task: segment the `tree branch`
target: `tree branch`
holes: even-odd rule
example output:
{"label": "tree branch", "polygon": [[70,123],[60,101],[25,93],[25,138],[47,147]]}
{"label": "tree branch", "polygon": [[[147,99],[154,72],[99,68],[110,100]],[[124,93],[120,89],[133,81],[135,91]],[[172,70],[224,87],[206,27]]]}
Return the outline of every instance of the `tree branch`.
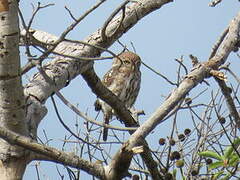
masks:
{"label": "tree branch", "polygon": [[[46,64],[43,68],[48,76],[54,81],[55,86],[52,85],[45,81],[44,77],[39,73],[35,74],[30,82],[25,87],[25,94],[28,98],[27,119],[30,123],[32,127],[32,134],[36,134],[36,128],[46,112],[44,105],[43,105],[48,97],[53,93],[59,90],[64,87],[73,79],[78,75],[82,73],[87,72],[92,66],[94,62],[86,62],[74,60],[70,58],[64,58],[57,56],[54,60]],[[158,9],[165,4],[172,1],[166,0],[158,0],[154,1],[150,0],[140,0],[142,1],[137,1],[131,4],[125,11],[126,15],[121,22],[123,24],[119,28],[119,23],[121,19],[121,16],[116,16],[108,25],[106,29],[105,34],[107,36],[111,35],[111,40],[103,41],[101,37],[101,29],[94,33],[84,40],[86,42],[92,45],[101,47],[106,48],[113,44],[114,42],[132,27],[142,18],[152,12]],[[76,49],[73,43],[67,42],[62,42],[54,49],[62,54],[70,54],[77,57],[96,57],[101,54],[102,50],[94,47],[85,45],[81,45]],[[160,179],[159,171],[158,171],[156,162],[153,159],[150,151],[145,151],[147,152],[141,154],[150,171],[153,178],[156,179]],[[53,43],[58,38],[54,38],[47,39],[46,33],[38,33],[38,37],[42,37],[42,39],[38,39],[39,41],[43,40],[45,44],[46,43]],[[133,120],[129,112],[126,114],[126,110],[119,110],[119,113],[127,117],[125,120],[129,120],[129,126],[134,125]],[[118,29],[117,33],[112,34],[117,27]],[[34,32],[35,36],[38,32]]]}
{"label": "tree branch", "polygon": [[137,127],[133,128],[135,127],[123,128],[125,127],[119,127],[108,125],[102,122],[97,121],[90,117],[85,114],[79,110],[78,109],[78,108],[65,99],[65,98],[60,92],[56,92],[56,94],[63,103],[67,106],[74,112],[81,117],[86,120],[86,121],[91,123],[102,127],[106,127],[110,129],[114,129],[120,131],[130,131],[130,130],[132,131],[137,129]]}
{"label": "tree branch", "polygon": [[[135,127],[139,126],[135,119],[131,116],[130,111],[126,108],[124,103],[117,98],[119,97],[116,96],[101,83],[101,81],[96,74],[93,68],[81,74],[92,90],[98,97],[102,99],[112,107],[115,111],[118,116],[124,123],[126,127]],[[146,141],[142,138],[140,142],[139,140],[139,144],[144,145],[144,152],[140,154],[148,168],[153,179],[158,180],[158,179],[162,179],[157,167],[156,163],[152,157],[151,152]],[[120,171],[125,172],[127,172],[128,168],[127,164],[131,165],[130,164],[133,154],[127,152],[132,152],[131,151],[131,149],[123,148],[122,147],[121,153],[119,153],[115,156],[114,161],[116,162],[123,163],[117,165],[125,169]],[[117,158],[123,158],[124,154],[128,153],[127,154],[129,155],[126,157],[126,161],[117,160]],[[109,169],[115,169],[116,167],[116,163],[111,163]],[[109,176],[118,176],[119,172],[118,173],[114,175],[114,173],[109,171]],[[131,134],[135,131],[129,131],[130,135]],[[125,175],[128,173],[124,174]]]}
{"label": "tree branch", "polygon": [[[100,99],[102,99],[107,103],[113,107],[121,121],[123,121],[127,128],[128,127],[134,127],[138,126],[137,122],[135,120],[131,115],[130,111],[126,108],[124,103],[118,99],[119,98],[115,95],[108,89],[103,85],[101,81],[96,74],[93,68],[92,68],[87,71],[83,72],[82,75],[84,79],[87,83],[90,88],[92,89],[93,93],[97,95]],[[132,132],[134,131],[129,131]]]}
{"label": "tree branch", "polygon": [[[94,62],[87,62],[76,60],[69,58],[62,58],[61,56],[57,56],[54,60],[46,64],[43,68],[48,76],[55,82],[55,87],[45,81],[44,77],[39,73],[35,74],[29,83],[24,87],[25,94],[28,98],[28,103],[29,105],[27,110],[28,114],[28,122],[32,119],[36,121],[34,126],[37,127],[39,123],[46,111],[45,107],[39,105],[46,103],[45,102],[50,95],[66,86],[70,81],[80,74],[91,68]],[[97,48],[93,47],[94,46],[99,46],[103,48],[106,48],[113,44],[116,40],[126,32],[142,18],[148,14],[159,8],[165,4],[172,1],[166,0],[158,0],[154,1],[150,0],[143,0],[132,3],[127,9],[125,13],[127,14],[123,21],[122,20],[122,25],[118,33],[115,33],[111,40],[103,41],[101,37],[101,29],[89,36],[84,41],[93,46],[88,46],[83,44],[80,45],[76,43],[66,42],[61,42],[55,49],[55,51],[64,54],[70,54],[77,57],[96,57],[101,54],[102,50]],[[50,36],[47,33],[39,31],[34,31],[34,37],[40,42],[53,44],[58,38],[55,36]],[[105,33],[108,36],[113,33],[118,26],[118,22],[121,18],[121,16],[117,16],[109,23]],[[42,111],[35,114],[34,112],[38,110],[43,109]],[[40,117],[39,114],[43,114]]]}
{"label": "tree branch", "polygon": [[226,100],[228,109],[229,109],[230,113],[229,113],[233,118],[237,127],[240,128],[240,118],[233,100],[230,94],[230,93],[229,89],[224,81],[217,78],[214,78],[217,82],[220,88],[222,93],[224,96]]}
{"label": "tree branch", "polygon": [[9,130],[4,127],[0,127],[0,137],[2,138],[11,144],[20,146],[37,153],[44,155],[45,156],[34,156],[34,155],[31,157],[41,157],[41,160],[53,161],[54,162],[66,165],[72,167],[81,169],[99,178],[104,179],[104,170],[102,165],[95,163],[91,163],[75,155],[71,155],[70,153],[67,153],[45,145],[42,145],[36,142],[31,139],[24,136],[22,136],[13,132]]}
{"label": "tree branch", "polygon": [[227,58],[231,52],[235,49],[236,44],[239,40],[240,14],[239,12],[238,14],[232,21],[229,26],[229,31],[219,48],[215,55],[205,63],[197,64],[193,67],[192,71],[186,76],[180,84],[178,88],[176,88],[159,108],[154,112],[150,118],[146,121],[134,132],[129,139],[129,146],[132,147],[136,146],[139,142],[141,138],[145,138],[157,125],[161,123],[164,118],[178,103],[182,98],[184,98],[187,93],[201,82],[206,78],[210,77],[210,71],[213,69],[218,69],[219,66],[224,63]]}
{"label": "tree branch", "polygon": [[[177,106],[180,101],[196,86],[206,78],[210,78],[212,69],[218,69],[219,66],[224,63],[230,53],[234,50],[236,45],[239,40],[240,14],[240,12],[229,25],[229,31],[219,48],[215,55],[205,63],[199,63],[195,64],[192,70],[183,80],[180,84],[178,88],[177,88],[172,92],[161,106],[151,115],[149,119],[142,124],[131,136],[126,143],[129,145],[125,148],[131,149],[136,146],[158,125],[159,125],[172,109]],[[119,151],[116,153],[120,153],[120,149]]]}

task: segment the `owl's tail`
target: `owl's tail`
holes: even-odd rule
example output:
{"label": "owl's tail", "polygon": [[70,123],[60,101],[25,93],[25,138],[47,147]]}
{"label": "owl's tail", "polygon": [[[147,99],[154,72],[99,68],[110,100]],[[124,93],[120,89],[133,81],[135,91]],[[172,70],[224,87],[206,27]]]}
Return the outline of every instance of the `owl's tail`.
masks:
{"label": "owl's tail", "polygon": [[[108,128],[104,127],[103,130],[103,141],[107,141],[108,132]],[[104,122],[107,126],[109,123],[109,121],[111,117],[112,116],[108,114],[104,114]]]}
{"label": "owl's tail", "polygon": [[97,99],[94,104],[95,108],[95,111],[100,111],[102,109],[101,104],[99,101],[99,99]]}

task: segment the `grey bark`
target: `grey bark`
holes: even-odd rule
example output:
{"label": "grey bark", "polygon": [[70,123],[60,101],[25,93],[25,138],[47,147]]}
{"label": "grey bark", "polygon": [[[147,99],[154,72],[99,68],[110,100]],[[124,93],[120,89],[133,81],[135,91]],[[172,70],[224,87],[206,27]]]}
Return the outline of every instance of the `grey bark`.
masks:
{"label": "grey bark", "polygon": [[[0,73],[0,126],[6,128],[19,134],[27,136],[28,132],[25,119],[25,101],[23,93],[23,89],[21,79],[20,62],[18,45],[19,43],[19,29],[17,9],[17,1],[12,1],[2,0],[0,7]],[[0,174],[1,180],[21,179],[28,161],[26,157],[27,151],[19,146],[11,145],[3,139],[0,139]]]}

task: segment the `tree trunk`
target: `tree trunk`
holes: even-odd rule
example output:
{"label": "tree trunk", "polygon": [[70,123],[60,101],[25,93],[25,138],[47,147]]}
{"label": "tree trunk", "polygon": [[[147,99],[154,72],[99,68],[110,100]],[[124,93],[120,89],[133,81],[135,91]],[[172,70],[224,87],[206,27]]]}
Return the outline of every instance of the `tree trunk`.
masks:
{"label": "tree trunk", "polygon": [[[19,50],[18,46],[19,42],[19,34],[18,11],[18,7],[17,1],[13,0],[0,0],[0,126],[6,128],[19,134],[27,136],[28,132],[27,128],[25,121],[25,102],[23,93],[23,89],[21,80],[20,65]],[[24,149],[17,146],[12,145],[0,138],[0,174],[1,180],[16,180],[21,179],[25,170],[27,162],[27,153]]]}
{"label": "tree trunk", "polygon": [[0,161],[0,174],[1,180],[21,180],[23,175],[24,174],[27,163],[25,159],[23,158],[15,158],[17,159],[12,158],[6,162]]}

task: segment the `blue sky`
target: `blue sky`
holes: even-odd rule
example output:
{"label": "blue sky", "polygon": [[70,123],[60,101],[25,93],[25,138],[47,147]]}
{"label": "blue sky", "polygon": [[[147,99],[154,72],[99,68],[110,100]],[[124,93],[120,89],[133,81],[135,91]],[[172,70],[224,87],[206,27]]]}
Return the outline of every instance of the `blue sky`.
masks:
{"label": "blue sky", "polygon": [[[152,67],[166,76],[172,81],[176,81],[176,73],[178,65],[174,59],[183,56],[188,69],[191,70],[191,62],[187,55],[192,54],[196,56],[202,61],[206,61],[213,45],[219,36],[239,10],[239,2],[236,0],[224,0],[221,4],[214,8],[208,6],[209,0],[203,0],[199,1],[189,0],[181,1],[179,0],[168,4],[144,18],[119,40],[126,45],[131,50],[131,41],[134,45],[137,52],[145,63]],[[41,0],[41,4],[55,3],[55,5],[40,11],[33,24],[32,28],[39,29],[59,36],[72,21],[64,7],[67,6],[77,18],[97,1],[89,0],[63,0],[53,1]],[[140,119],[140,123],[147,119],[156,108],[163,102],[165,98],[171,91],[173,87],[169,85],[161,78],[142,65],[142,83],[140,93],[135,106],[138,109],[143,109],[146,115]],[[93,109],[93,104],[96,98],[80,76],[72,81],[70,85],[61,91],[67,99],[74,104],[78,104],[79,109],[94,118],[96,114]],[[67,38],[77,40],[81,40],[102,26],[103,22],[110,14],[122,1],[109,0],[104,5],[84,20]],[[41,123],[38,131],[39,136],[44,140],[43,130],[45,130],[49,139],[53,139],[49,145],[59,148],[63,146],[61,141],[64,137],[65,131],[58,121],[54,112],[52,104],[49,100],[46,104],[49,112],[46,117]],[[151,145],[156,144],[160,136],[167,137],[170,133],[171,121],[166,121],[153,131],[156,133],[149,135],[148,139]],[[69,126],[73,128],[76,120],[76,115],[65,107],[62,103],[58,101],[58,106],[65,121]],[[55,179],[57,175],[55,164],[51,163],[41,163],[41,173],[47,175],[42,179]],[[36,6],[38,1],[34,0],[22,1],[21,0],[20,8],[27,22],[31,16],[32,10],[31,2]],[[95,62],[95,69],[100,77],[111,67],[111,60],[105,60]],[[36,174],[32,164],[27,170],[24,177],[25,180],[29,180],[36,179]],[[240,62],[235,55],[231,55],[228,60],[233,68],[240,67]],[[194,97],[198,92],[208,87],[203,84],[198,86],[198,89],[191,92],[190,95]],[[121,52],[122,48],[119,44],[115,43],[110,49],[116,53]],[[184,121],[179,120],[180,128],[184,129],[188,125],[182,125]],[[24,52],[21,52],[22,64],[25,62],[24,56]],[[209,80],[210,84],[216,87],[214,81]],[[33,70],[28,75],[30,78],[34,72]],[[202,97],[207,99],[209,97]]]}

